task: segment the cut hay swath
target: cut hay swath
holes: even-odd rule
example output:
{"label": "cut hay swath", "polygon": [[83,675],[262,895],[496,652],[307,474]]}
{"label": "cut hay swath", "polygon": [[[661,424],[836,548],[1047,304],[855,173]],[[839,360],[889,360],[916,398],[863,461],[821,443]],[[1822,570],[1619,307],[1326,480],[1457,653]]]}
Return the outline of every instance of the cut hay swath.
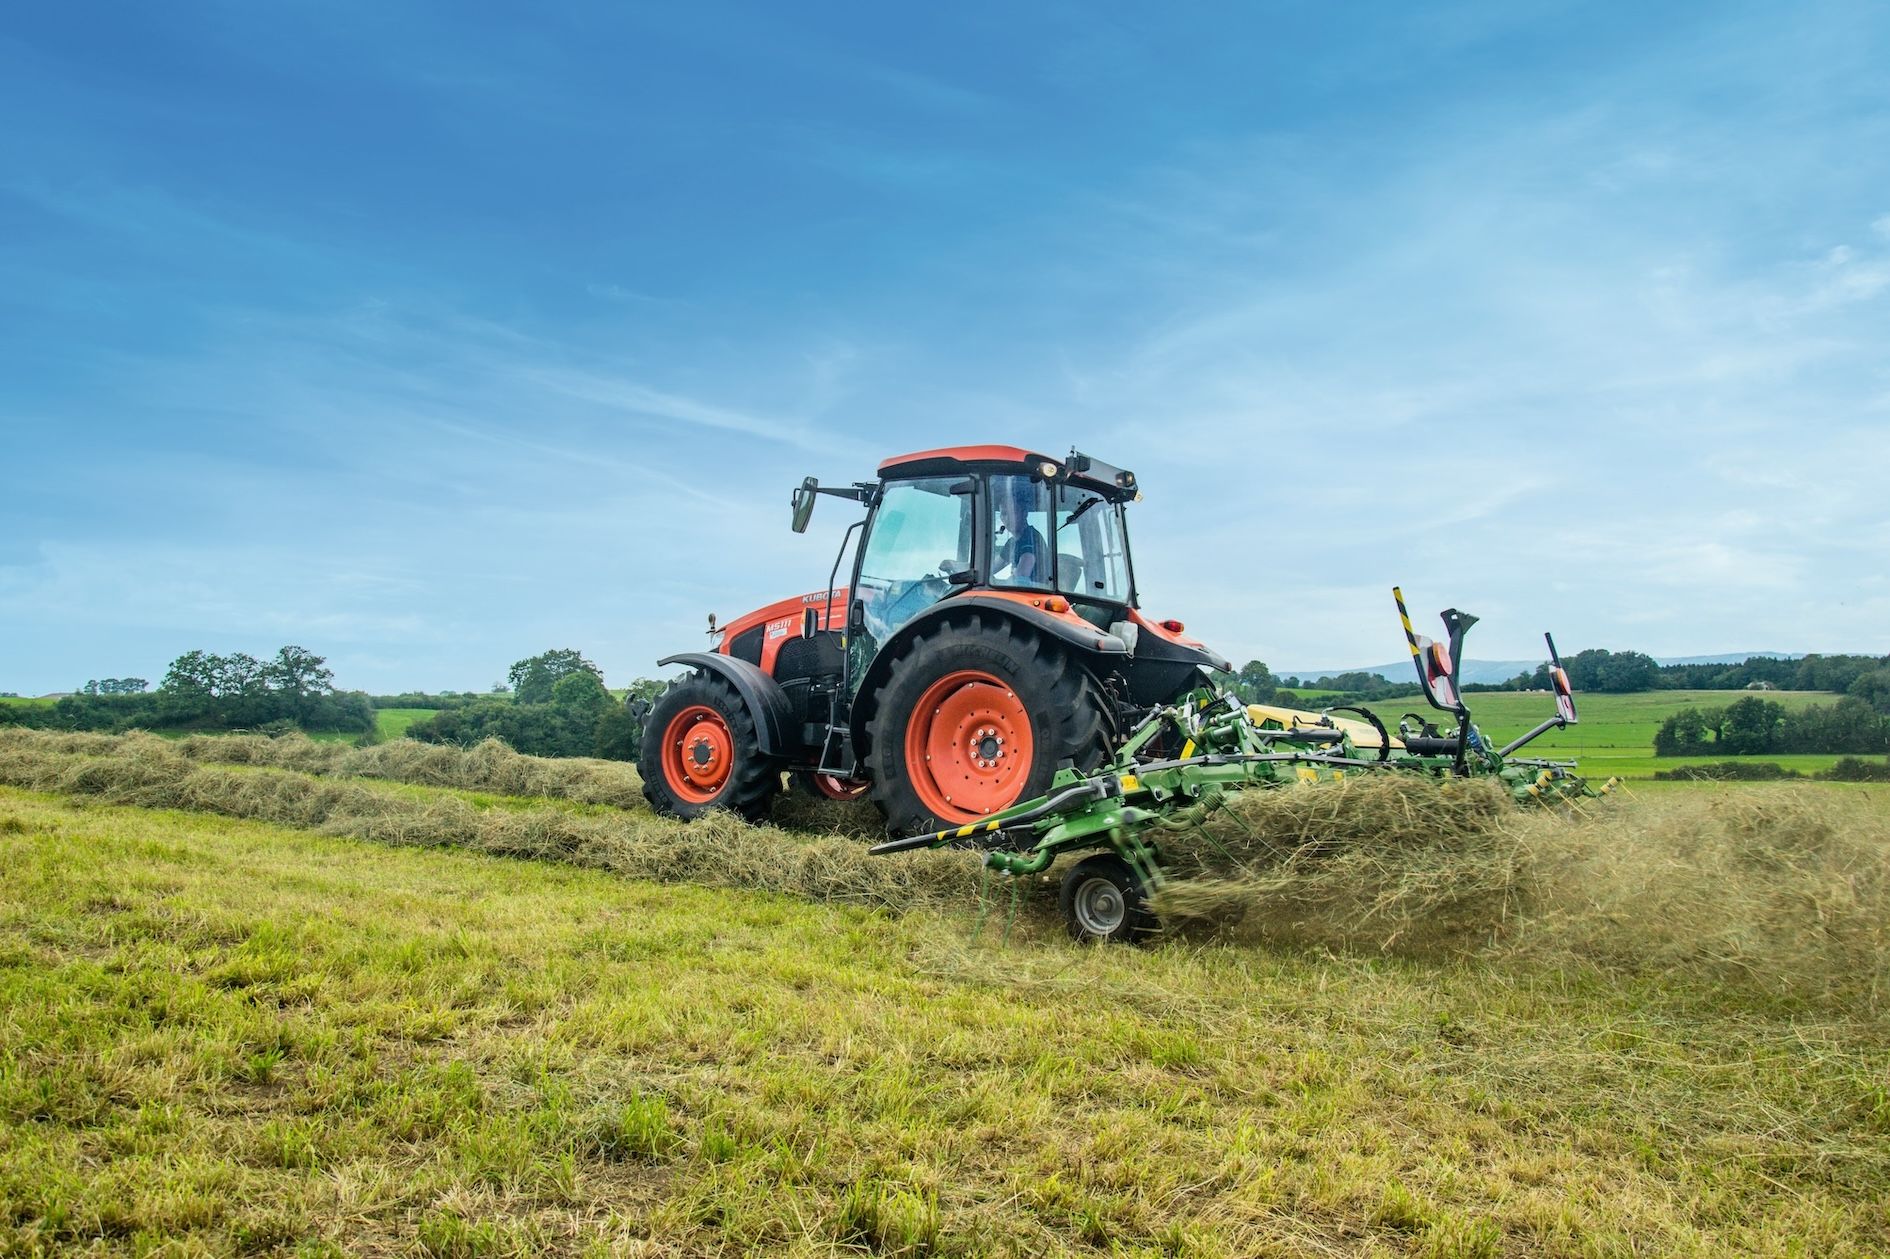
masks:
{"label": "cut hay swath", "polygon": [[[1188,937],[1684,976],[1875,1017],[1890,1010],[1890,815],[1864,794],[1772,788],[1619,802],[1581,812],[1520,814],[1488,783],[1433,783],[1389,777],[1243,793],[1202,826],[1166,838],[1177,876],[1162,893],[1164,913],[1198,925]],[[207,761],[270,753],[260,738],[231,749],[157,739],[0,731],[0,783],[123,805],[201,810],[393,844],[442,846],[599,867],[640,879],[753,889],[890,909],[971,907],[983,886],[975,854],[946,850],[872,859],[856,836],[865,829],[857,808],[785,799],[776,821],[819,831],[749,826],[720,815],[685,825],[638,808],[582,811],[551,804],[487,809],[450,793],[416,793],[340,775],[368,766],[486,792],[511,783],[524,795],[607,798],[616,788],[596,770],[497,751],[426,748],[364,761],[292,741],[282,754],[322,768],[227,768]]]}

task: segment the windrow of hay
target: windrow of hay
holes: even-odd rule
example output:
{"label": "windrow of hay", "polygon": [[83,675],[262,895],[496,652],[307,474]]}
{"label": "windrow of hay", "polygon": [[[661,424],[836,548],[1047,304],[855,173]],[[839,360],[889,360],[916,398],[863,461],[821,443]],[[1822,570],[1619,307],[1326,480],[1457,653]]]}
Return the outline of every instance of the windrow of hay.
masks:
{"label": "windrow of hay", "polygon": [[1890,1010],[1890,811],[1864,791],[1809,786],[1694,790],[1609,809],[1595,817],[1538,815],[1526,819],[1522,839],[1528,855],[1521,901],[1526,910],[1502,946],[1509,955],[1553,961],[1570,957],[1614,969],[1690,974],[1763,990],[1773,996],[1846,1004],[1861,1012]]}
{"label": "windrow of hay", "polygon": [[365,748],[315,741],[296,733],[278,738],[259,735],[197,735],[173,742],[138,733],[120,736],[61,733],[8,728],[0,731],[0,752],[10,748],[38,748],[88,755],[113,755],[155,741],[194,762],[276,768],[332,777],[358,777],[525,797],[546,797],[625,808],[643,808],[642,783],[634,767],[626,763],[586,758],[542,758],[519,754],[494,738],[468,748],[400,739]]}
{"label": "windrow of hay", "polygon": [[1313,787],[1243,793],[1198,828],[1169,837],[1165,846],[1178,877],[1157,896],[1158,909],[1175,920],[1207,920],[1231,938],[1421,955],[1444,953],[1643,974],[1680,975],[1762,991],[1770,996],[1875,1013],[1890,1009],[1890,814],[1863,793],[1804,786],[1692,792],[1649,800],[1590,802],[1568,811],[1519,812],[1493,783],[1438,782],[1388,775]]}
{"label": "windrow of hay", "polygon": [[[1207,921],[1221,938],[1417,956],[1447,955],[1548,966],[1682,976],[1874,1016],[1890,1011],[1890,811],[1864,791],[1805,785],[1705,789],[1647,799],[1589,802],[1569,812],[1519,812],[1493,784],[1386,775],[1238,795],[1201,825],[1162,833],[1172,877],[1156,903],[1169,922]],[[478,808],[459,798],[424,799],[359,782],[268,768],[235,770],[197,763],[179,745],[143,735],[107,740],[0,730],[0,783],[127,804],[197,809],[397,844],[455,844],[494,853],[577,862],[641,878],[785,892],[813,899],[893,907],[975,904],[982,878],[974,854],[929,851],[882,859],[866,855],[869,810],[805,797],[784,799],[777,820],[827,830],[813,837],[718,817],[686,825],[640,810],[589,816],[558,807]]]}
{"label": "windrow of hay", "polygon": [[969,904],[976,895],[981,876],[976,858],[965,852],[926,852],[900,860],[873,859],[859,842],[835,836],[804,837],[720,815],[686,825],[642,811],[584,817],[561,808],[481,809],[453,797],[430,799],[392,794],[363,783],[274,769],[239,769],[197,764],[162,739],[123,740],[113,755],[87,756],[0,738],[0,784],[141,807],[187,809],[311,829],[325,833],[393,844],[460,847],[501,855],[570,862],[643,879],[787,893],[812,900],[894,908]]}
{"label": "windrow of hay", "polygon": [[1162,836],[1172,880],[1154,898],[1165,919],[1208,921],[1236,938],[1330,947],[1417,951],[1478,946],[1514,915],[1527,858],[1514,805],[1500,786],[1475,780],[1435,781],[1404,774],[1349,777],[1337,783],[1242,792],[1196,827]]}

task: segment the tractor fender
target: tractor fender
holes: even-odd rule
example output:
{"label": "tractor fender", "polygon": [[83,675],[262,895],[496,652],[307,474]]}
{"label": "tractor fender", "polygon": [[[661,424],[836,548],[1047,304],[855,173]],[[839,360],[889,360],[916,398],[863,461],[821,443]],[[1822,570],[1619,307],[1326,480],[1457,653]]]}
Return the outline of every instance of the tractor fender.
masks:
{"label": "tractor fender", "polygon": [[906,641],[944,620],[958,618],[975,611],[1015,619],[1074,649],[1080,655],[1093,659],[1099,657],[1129,657],[1124,641],[1071,614],[1058,614],[1034,605],[1028,597],[980,592],[949,597],[930,606],[900,628],[884,643],[879,645],[855,695],[864,701],[853,704],[850,724],[854,749],[859,753],[870,744],[866,729],[872,715],[870,698],[886,678],[892,661]]}
{"label": "tractor fender", "polygon": [[757,666],[746,661],[718,653],[697,652],[672,655],[658,661],[658,666],[683,665],[720,676],[734,686],[755,721],[757,743],[761,753],[770,756],[788,756],[798,749],[800,741],[795,735],[798,729],[791,706],[780,686]]}

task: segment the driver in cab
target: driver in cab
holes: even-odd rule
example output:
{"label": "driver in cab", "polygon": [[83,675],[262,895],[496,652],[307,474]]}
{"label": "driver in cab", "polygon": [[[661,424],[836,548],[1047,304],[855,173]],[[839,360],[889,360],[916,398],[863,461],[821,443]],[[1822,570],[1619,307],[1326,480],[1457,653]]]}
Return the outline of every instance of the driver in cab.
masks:
{"label": "driver in cab", "polygon": [[1047,544],[1041,532],[1028,523],[1028,513],[1037,495],[1037,486],[1026,477],[1011,478],[1007,490],[1001,490],[995,495],[1003,536],[993,540],[994,580],[1002,584],[1049,587],[1050,581]]}

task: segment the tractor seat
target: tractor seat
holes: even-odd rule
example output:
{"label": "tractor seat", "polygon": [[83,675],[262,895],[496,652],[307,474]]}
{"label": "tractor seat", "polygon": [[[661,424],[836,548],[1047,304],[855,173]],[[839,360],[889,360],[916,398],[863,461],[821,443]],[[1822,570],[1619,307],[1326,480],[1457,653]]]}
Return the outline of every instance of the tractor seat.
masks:
{"label": "tractor seat", "polygon": [[1080,592],[1084,565],[1082,557],[1069,553],[1058,553],[1057,581],[1058,589],[1065,593]]}

